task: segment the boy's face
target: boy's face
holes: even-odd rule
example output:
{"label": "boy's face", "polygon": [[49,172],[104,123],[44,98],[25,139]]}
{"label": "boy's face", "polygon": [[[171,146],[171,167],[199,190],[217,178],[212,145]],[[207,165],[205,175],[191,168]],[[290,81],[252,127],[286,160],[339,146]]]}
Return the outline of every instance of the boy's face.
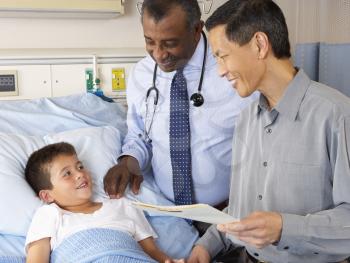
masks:
{"label": "boy's face", "polygon": [[64,209],[69,210],[69,207],[83,204],[90,200],[92,193],[92,180],[87,170],[85,170],[83,164],[79,160],[76,155],[58,155],[48,167],[53,188],[50,190],[42,190],[39,194],[42,199],[47,202],[54,202]]}

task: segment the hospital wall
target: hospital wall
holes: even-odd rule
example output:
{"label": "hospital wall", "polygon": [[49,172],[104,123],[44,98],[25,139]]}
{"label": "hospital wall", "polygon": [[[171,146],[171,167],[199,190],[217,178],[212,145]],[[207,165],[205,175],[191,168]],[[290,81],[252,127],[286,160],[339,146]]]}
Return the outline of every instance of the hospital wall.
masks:
{"label": "hospital wall", "polygon": [[[107,95],[114,96],[123,96],[125,93],[112,91],[112,68],[124,68],[127,78],[133,65],[145,55],[143,34],[140,22],[140,16],[136,6],[138,0],[125,0],[125,14],[113,19],[69,19],[65,18],[55,19],[33,18],[0,18],[0,31],[3,35],[0,45],[0,75],[2,70],[13,70],[17,71],[19,95],[2,97],[1,99],[27,99],[41,97],[62,96],[86,91],[86,79],[85,70],[92,67],[92,56],[96,55],[98,59],[100,76],[102,80],[102,88]],[[290,31],[290,39],[293,45],[295,41],[296,11],[295,1],[285,0],[276,0],[285,13]],[[209,14],[203,14],[204,20],[219,6],[227,0],[214,0]]]}

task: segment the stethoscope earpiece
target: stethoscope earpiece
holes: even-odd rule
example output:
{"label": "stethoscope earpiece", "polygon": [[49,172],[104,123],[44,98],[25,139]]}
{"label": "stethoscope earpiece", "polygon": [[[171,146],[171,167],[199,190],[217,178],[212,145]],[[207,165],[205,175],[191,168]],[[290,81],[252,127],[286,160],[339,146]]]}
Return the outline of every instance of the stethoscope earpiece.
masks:
{"label": "stethoscope earpiece", "polygon": [[193,94],[192,94],[190,98],[190,100],[193,105],[193,106],[197,107],[201,107],[199,106],[203,105],[204,101],[204,97],[198,92]]}

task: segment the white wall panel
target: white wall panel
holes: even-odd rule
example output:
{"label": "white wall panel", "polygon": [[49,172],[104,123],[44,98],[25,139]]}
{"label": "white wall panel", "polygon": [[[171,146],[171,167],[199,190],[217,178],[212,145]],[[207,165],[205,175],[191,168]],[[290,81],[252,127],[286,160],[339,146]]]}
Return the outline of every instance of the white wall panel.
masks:
{"label": "white wall panel", "polygon": [[54,97],[74,94],[81,93],[85,91],[85,68],[91,68],[91,65],[85,64],[87,65],[81,65],[51,65],[52,79],[52,96]]}
{"label": "white wall panel", "polygon": [[28,99],[42,97],[51,97],[51,77],[50,66],[46,65],[28,65],[26,66],[0,66],[0,70],[17,70],[18,84],[19,92],[19,96],[0,97],[0,99],[4,100],[6,99],[10,100],[17,99]]}
{"label": "white wall panel", "polygon": [[[92,64],[78,64],[76,65],[51,65],[52,79],[52,97],[63,96],[78,93],[85,92],[86,88],[85,69],[92,69]],[[102,64],[98,65],[99,72],[99,76],[101,80],[101,88],[106,96],[114,96],[118,94],[112,91],[112,68],[125,68],[126,82],[134,63],[123,63],[121,64]]]}

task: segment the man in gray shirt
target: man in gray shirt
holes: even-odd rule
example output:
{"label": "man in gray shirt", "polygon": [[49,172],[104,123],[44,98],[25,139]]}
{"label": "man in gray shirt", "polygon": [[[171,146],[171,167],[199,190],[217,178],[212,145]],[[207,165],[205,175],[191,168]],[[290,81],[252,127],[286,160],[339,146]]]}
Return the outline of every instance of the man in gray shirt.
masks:
{"label": "man in gray shirt", "polygon": [[228,213],[239,220],[234,222],[210,227],[194,248],[188,262],[208,262],[229,245],[246,247],[239,262],[273,262],[277,263],[292,262],[340,262],[350,256],[350,99],[337,91],[322,84],[310,80],[303,70],[294,68],[290,59],[290,47],[285,19],[279,7],[271,0],[237,0],[229,1],[219,8],[206,22],[210,44],[219,64],[219,74],[227,78],[242,97],[248,96],[257,90],[261,92],[260,99],[242,112],[238,120],[233,143],[232,173]]}

